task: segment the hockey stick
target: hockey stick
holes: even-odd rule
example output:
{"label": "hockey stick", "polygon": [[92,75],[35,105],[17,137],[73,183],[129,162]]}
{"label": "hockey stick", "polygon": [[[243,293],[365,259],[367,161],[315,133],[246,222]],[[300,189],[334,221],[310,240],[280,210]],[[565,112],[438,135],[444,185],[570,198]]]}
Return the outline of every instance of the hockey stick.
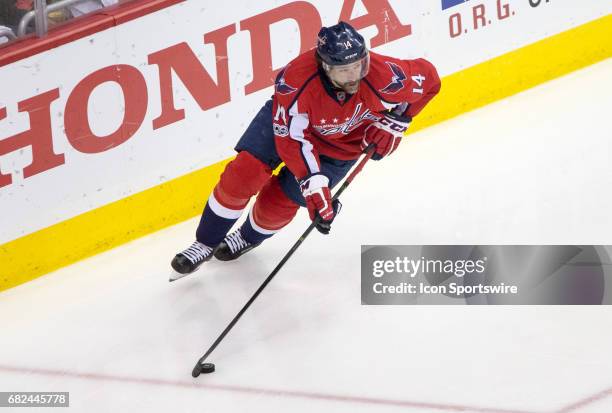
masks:
{"label": "hockey stick", "polygon": [[[252,296],[232,320],[202,357],[197,362],[192,371],[192,377],[197,377],[202,373],[214,373],[215,367],[213,363],[204,363],[207,358],[215,349],[259,295],[294,253],[313,230],[316,227],[317,221],[313,221],[292,247],[285,255],[274,269]],[[341,186],[333,196],[332,200],[336,200],[343,193],[353,180],[361,171],[367,162],[370,160],[374,153],[374,145],[370,144],[363,152],[365,155],[345,180]]]}

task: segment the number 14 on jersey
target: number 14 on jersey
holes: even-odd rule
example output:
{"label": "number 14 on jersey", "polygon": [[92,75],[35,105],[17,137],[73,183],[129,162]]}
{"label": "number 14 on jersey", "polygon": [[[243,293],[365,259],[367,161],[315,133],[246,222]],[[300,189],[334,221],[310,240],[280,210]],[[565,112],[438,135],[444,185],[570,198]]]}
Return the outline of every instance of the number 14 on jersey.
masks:
{"label": "number 14 on jersey", "polygon": [[413,88],[413,93],[416,93],[423,94],[424,90],[423,89],[423,83],[426,79],[423,75],[419,74],[417,75],[411,76],[412,80],[418,85],[418,88]]}

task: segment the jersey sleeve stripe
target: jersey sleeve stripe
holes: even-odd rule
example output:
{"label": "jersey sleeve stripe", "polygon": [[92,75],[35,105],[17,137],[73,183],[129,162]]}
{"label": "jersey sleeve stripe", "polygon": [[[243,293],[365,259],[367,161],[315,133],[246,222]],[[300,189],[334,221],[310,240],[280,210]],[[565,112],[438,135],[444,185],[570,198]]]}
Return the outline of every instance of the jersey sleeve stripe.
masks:
{"label": "jersey sleeve stripe", "polygon": [[289,137],[294,140],[300,142],[302,156],[311,175],[320,171],[319,165],[316,157],[313,152],[314,146],[304,137],[304,130],[308,129],[309,122],[308,115],[304,113],[299,113],[297,101],[289,108],[289,113],[291,120],[289,127]]}

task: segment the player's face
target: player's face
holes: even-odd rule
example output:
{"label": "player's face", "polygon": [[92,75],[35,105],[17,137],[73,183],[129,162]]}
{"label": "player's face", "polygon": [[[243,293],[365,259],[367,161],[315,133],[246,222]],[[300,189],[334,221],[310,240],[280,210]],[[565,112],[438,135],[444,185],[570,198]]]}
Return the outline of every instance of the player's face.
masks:
{"label": "player's face", "polygon": [[323,66],[327,75],[333,84],[350,94],[356,93],[359,87],[360,80],[366,76],[369,70],[369,53],[360,60],[350,64],[332,66],[324,63]]}

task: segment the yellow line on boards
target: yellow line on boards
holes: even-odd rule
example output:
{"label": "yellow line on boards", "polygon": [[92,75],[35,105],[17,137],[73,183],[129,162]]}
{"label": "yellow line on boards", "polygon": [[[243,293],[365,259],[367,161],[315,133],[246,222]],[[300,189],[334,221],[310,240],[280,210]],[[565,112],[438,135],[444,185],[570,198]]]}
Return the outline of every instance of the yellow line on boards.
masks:
{"label": "yellow line on boards", "polygon": [[183,221],[200,214],[209,195],[230,158],[160,185],[80,215],[33,233],[9,242],[0,246],[0,291],[26,282],[46,273],[99,253],[163,228]]}

